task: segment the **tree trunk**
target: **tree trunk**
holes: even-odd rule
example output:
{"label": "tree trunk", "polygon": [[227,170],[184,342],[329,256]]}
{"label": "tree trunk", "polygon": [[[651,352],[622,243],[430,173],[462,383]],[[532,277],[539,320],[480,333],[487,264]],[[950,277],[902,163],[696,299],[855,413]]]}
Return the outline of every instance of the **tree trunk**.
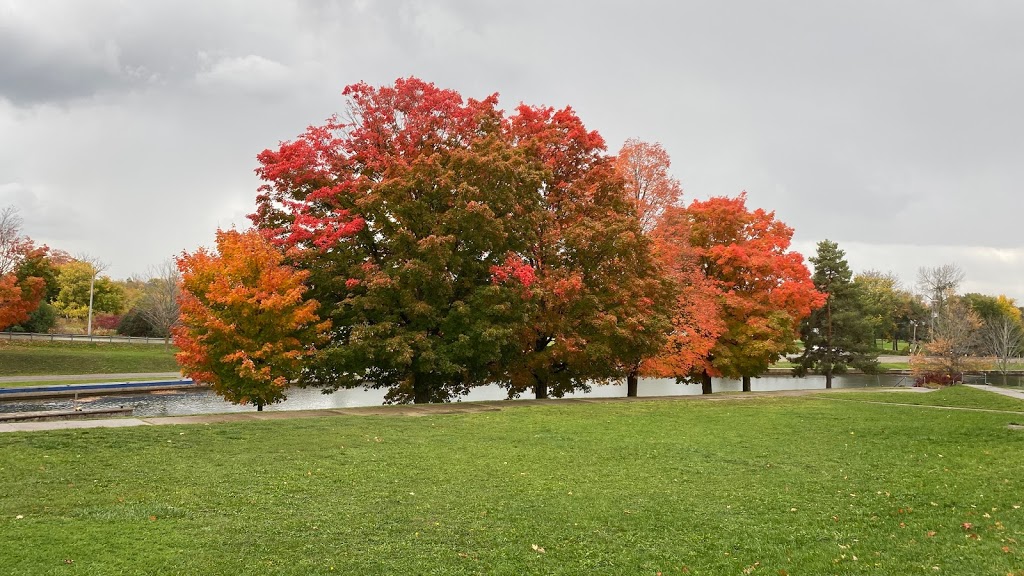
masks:
{"label": "tree trunk", "polygon": [[892,349],[894,352],[898,352],[898,344],[899,340],[898,338],[894,338],[892,342]]}
{"label": "tree trunk", "polygon": [[430,402],[430,391],[429,382],[424,381],[421,379],[416,379],[414,376],[413,385],[414,399],[413,397],[414,404],[425,404]]}
{"label": "tree trunk", "polygon": [[627,377],[627,397],[637,397],[638,393],[638,374],[636,370],[631,370]]}
{"label": "tree trunk", "polygon": [[746,376],[742,376],[742,392],[751,392],[751,376]]}
{"label": "tree trunk", "polygon": [[712,378],[706,370],[701,374],[702,392],[704,394],[712,394]]}
{"label": "tree trunk", "polygon": [[257,411],[263,411],[263,403],[261,402],[257,402]]}
{"label": "tree trunk", "polygon": [[833,373],[830,365],[825,372],[825,385],[826,389],[832,389],[832,381]]}
{"label": "tree trunk", "polygon": [[534,385],[535,397],[537,399],[548,399],[548,387],[546,383],[538,383]]}

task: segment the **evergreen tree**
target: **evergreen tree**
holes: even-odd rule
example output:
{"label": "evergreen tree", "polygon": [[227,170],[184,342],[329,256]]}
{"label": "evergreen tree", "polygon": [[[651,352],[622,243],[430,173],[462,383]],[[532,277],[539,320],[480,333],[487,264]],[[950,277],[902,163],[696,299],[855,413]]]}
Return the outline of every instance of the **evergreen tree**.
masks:
{"label": "evergreen tree", "polygon": [[865,299],[861,287],[852,281],[852,273],[845,258],[845,252],[834,242],[825,239],[817,245],[817,254],[809,259],[815,269],[812,279],[817,290],[826,295],[825,305],[813,312],[801,325],[801,334],[804,344],[804,351],[799,359],[795,373],[801,376],[811,369],[826,376],[826,388],[831,388],[833,375],[845,373],[851,366],[871,374],[877,370],[877,352],[874,345],[871,319],[865,308]]}

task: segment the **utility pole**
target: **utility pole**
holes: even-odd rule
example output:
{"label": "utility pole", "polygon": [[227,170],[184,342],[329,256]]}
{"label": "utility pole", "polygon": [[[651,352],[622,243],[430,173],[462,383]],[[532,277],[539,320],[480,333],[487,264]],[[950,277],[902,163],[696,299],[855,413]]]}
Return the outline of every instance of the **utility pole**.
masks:
{"label": "utility pole", "polygon": [[87,263],[91,266],[92,272],[90,283],[89,305],[88,310],[87,331],[87,335],[91,336],[92,332],[93,303],[94,301],[94,290],[96,277],[101,273],[106,270],[109,265],[103,262],[97,257],[86,254],[81,254],[76,258],[80,261]]}

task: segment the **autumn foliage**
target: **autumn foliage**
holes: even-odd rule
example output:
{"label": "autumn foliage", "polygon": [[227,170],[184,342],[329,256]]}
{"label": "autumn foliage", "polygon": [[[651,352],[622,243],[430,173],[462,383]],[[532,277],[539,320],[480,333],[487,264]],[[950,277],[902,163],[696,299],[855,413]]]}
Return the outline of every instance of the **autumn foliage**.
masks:
{"label": "autumn foliage", "polygon": [[350,102],[346,123],[336,118],[260,155],[258,174],[265,180],[252,221],[298,265],[311,271],[314,297],[340,330],[312,376],[326,387],[374,386],[388,389],[388,401],[442,401],[457,397],[476,385],[499,381],[513,397],[531,390],[537,397],[557,396],[616,374],[658,340],[660,332],[650,323],[660,281],[655,277],[648,244],[601,137],[585,127],[573,110],[521,105],[508,117],[497,108],[497,96],[465,101],[459,94],[410,77],[380,88],[358,83],[344,90]]}
{"label": "autumn foliage", "polygon": [[0,331],[27,319],[32,312],[38,308],[45,292],[45,283],[43,279],[36,277],[30,277],[19,280],[16,274],[11,273],[0,276]]}
{"label": "autumn foliage", "polygon": [[703,382],[705,392],[710,392],[710,377],[740,378],[760,375],[784,353],[793,352],[800,322],[824,302],[824,296],[815,290],[802,256],[789,250],[793,229],[775,219],[774,212],[747,209],[745,193],[734,198],[714,197],[704,201],[695,200],[686,207],[667,207],[659,235],[663,245],[678,243],[669,256],[676,264],[677,275],[683,274],[681,285],[690,291],[677,308],[677,318],[674,345],[650,364],[653,371],[663,373],[672,367],[679,376],[697,377]]}
{"label": "autumn foliage", "polygon": [[181,324],[174,329],[174,342],[180,349],[177,359],[184,373],[197,381],[211,385],[213,389],[229,401],[261,407],[284,399],[286,387],[299,376],[304,363],[315,355],[329,323],[320,321],[316,313],[317,301],[304,298],[306,288],[303,283],[310,273],[282,265],[282,255],[256,232],[239,232],[232,230],[216,232],[216,253],[201,249],[191,254],[184,253],[176,260],[182,275]]}
{"label": "autumn foliage", "polygon": [[[276,400],[289,378],[328,389],[360,387],[385,388],[388,402],[433,402],[453,400],[482,384],[498,383],[513,397],[528,393],[542,399],[625,378],[634,396],[638,375],[748,374],[789,348],[798,321],[817,300],[800,257],[787,251],[792,230],[762,211],[746,211],[743,197],[681,205],[681,185],[669,174],[669,157],[660,145],[629,140],[616,157],[608,154],[603,137],[586,127],[573,109],[522,104],[507,113],[499,108],[497,94],[476,101],[412,77],[382,87],[358,83],[345,88],[348,110],[259,155],[257,173],[263,181],[251,219],[267,246],[250,234],[219,234],[220,256],[201,251],[181,258],[184,281],[182,358],[199,379],[231,379],[238,399]],[[249,331],[266,314],[235,307],[251,301],[254,292],[287,297],[291,309],[278,324],[293,335],[283,348],[270,350],[265,330]],[[254,276],[246,282],[220,280],[238,270],[293,270],[279,277]],[[288,359],[277,373],[251,350],[267,350],[268,357]],[[321,341],[317,318],[329,319],[333,330]]]}
{"label": "autumn foliage", "polygon": [[45,279],[35,273],[35,262],[46,258],[49,249],[45,246],[37,248],[32,239],[22,233],[21,227],[22,221],[13,207],[5,207],[0,212],[0,331],[29,319],[30,314],[37,309],[45,296],[47,287]]}
{"label": "autumn foliage", "polygon": [[628,139],[620,150],[616,158],[615,167],[624,180],[627,195],[635,204],[641,226],[645,232],[651,232],[655,227],[668,207],[676,205],[682,198],[682,191],[679,181],[670,175],[671,162],[668,154],[660,144],[644,142],[636,139]]}

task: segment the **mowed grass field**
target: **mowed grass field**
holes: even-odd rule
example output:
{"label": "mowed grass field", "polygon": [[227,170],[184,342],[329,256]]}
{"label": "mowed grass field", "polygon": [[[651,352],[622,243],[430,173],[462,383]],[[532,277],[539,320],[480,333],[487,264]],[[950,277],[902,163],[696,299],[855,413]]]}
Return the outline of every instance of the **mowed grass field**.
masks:
{"label": "mowed grass field", "polygon": [[40,342],[0,341],[0,376],[84,374],[157,372],[175,371],[179,369],[174,357],[176,350],[173,346],[166,348],[162,345],[71,342]]}
{"label": "mowed grass field", "polygon": [[888,574],[1024,575],[1024,432],[1007,427],[1022,415],[865,403],[807,396],[752,399],[524,402],[495,411],[453,415],[332,417],[235,423],[0,434],[0,553],[3,574],[651,574],[765,575]]}

